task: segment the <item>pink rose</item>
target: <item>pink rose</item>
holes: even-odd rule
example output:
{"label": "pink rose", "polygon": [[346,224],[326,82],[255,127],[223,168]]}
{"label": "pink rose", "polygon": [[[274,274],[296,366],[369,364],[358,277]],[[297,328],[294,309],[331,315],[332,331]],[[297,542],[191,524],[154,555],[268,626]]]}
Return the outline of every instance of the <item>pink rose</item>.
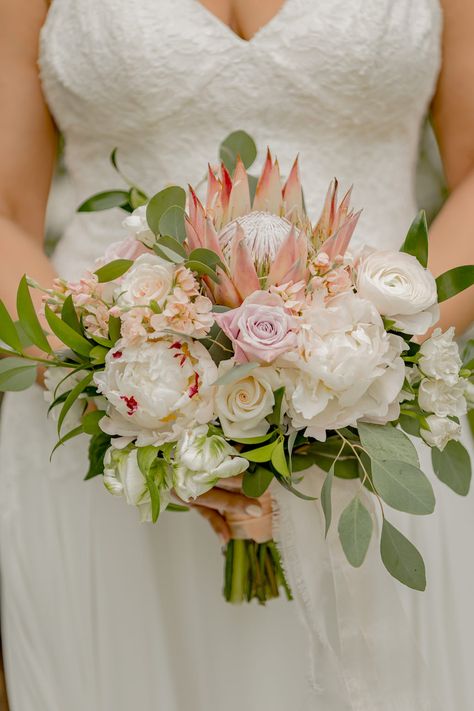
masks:
{"label": "pink rose", "polygon": [[236,362],[258,361],[267,363],[271,362],[284,353],[296,347],[296,339],[297,323],[295,319],[285,308],[283,300],[276,294],[271,294],[264,291],[257,291],[246,298],[240,307],[215,315],[215,319],[224,332],[231,339],[234,349]]}

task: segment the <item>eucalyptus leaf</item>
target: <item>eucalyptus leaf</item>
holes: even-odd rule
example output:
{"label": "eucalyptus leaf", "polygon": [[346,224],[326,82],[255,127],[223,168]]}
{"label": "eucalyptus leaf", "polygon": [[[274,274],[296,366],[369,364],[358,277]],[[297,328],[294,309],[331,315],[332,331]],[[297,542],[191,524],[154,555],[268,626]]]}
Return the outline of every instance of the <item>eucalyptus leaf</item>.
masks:
{"label": "eucalyptus leaf", "polygon": [[419,515],[426,515],[432,513],[435,507],[435,496],[430,482],[423,472],[416,467],[401,460],[390,460],[384,461],[372,460],[372,479],[378,493],[386,503],[397,510]]}
{"label": "eucalyptus leaf", "polygon": [[339,520],[338,529],[339,536],[343,550],[349,563],[355,567],[360,567],[364,561],[371,539],[373,528],[373,523],[371,515],[360,499],[356,496],[343,511]]}
{"label": "eucalyptus leaf", "polygon": [[185,219],[185,213],[183,208],[178,205],[171,205],[162,215],[159,221],[159,233],[162,235],[169,235],[177,240],[181,245],[186,238]]}
{"label": "eucalyptus leaf", "polygon": [[242,491],[247,497],[257,498],[263,495],[274,478],[273,472],[265,467],[257,466],[253,472],[247,471],[243,474]]}
{"label": "eucalyptus leaf", "polygon": [[334,477],[334,465],[332,465],[326,476],[322,487],[320,496],[321,500],[321,504],[325,519],[325,536],[327,537],[332,518],[332,485]]}
{"label": "eucalyptus leaf", "polygon": [[69,326],[53,313],[48,306],[45,306],[45,316],[54,334],[67,346],[80,355],[88,357],[92,346],[92,344],[86,339]]}
{"label": "eucalyptus leaf", "polygon": [[[205,264],[214,269],[217,265],[225,270],[225,266],[222,262],[218,254],[212,250],[205,248],[196,248],[190,252],[189,259],[193,261],[197,261]],[[213,307],[213,311],[220,311],[220,312],[229,310],[229,307],[214,305]]]}
{"label": "eucalyptus leaf", "polygon": [[186,193],[181,187],[175,186],[171,186],[162,190],[153,196],[148,203],[146,213],[147,221],[151,231],[156,235],[160,234],[160,221],[162,217],[169,208],[173,206],[181,207],[184,211],[186,199]]}
{"label": "eucalyptus leaf", "polygon": [[219,157],[226,167],[228,171],[232,174],[235,168],[238,155],[247,169],[252,165],[257,155],[257,149],[254,141],[249,134],[242,130],[237,130],[228,135],[221,144],[219,150]]}
{"label": "eucalyptus leaf", "polygon": [[107,210],[118,207],[123,208],[129,203],[129,195],[128,191],[120,190],[111,190],[97,193],[85,200],[77,209],[78,212],[90,212]]}
{"label": "eucalyptus leaf", "polygon": [[235,365],[217,379],[214,383],[214,385],[227,385],[236,382],[241,379],[244,378],[254,370],[259,367],[259,362],[250,362],[246,363]]}
{"label": "eucalyptus leaf", "polygon": [[219,278],[216,273],[215,270],[204,263],[196,260],[189,259],[186,263],[185,266],[192,271],[197,273],[199,275],[207,276],[215,282],[219,284]]}
{"label": "eucalyptus leaf", "polygon": [[148,196],[136,187],[134,185],[129,192],[129,202],[131,206],[134,210],[146,204],[148,200]]}
{"label": "eucalyptus leaf", "polygon": [[44,352],[51,354],[52,350],[45,335],[44,331],[39,321],[30,293],[26,276],[23,276],[20,282],[17,293],[17,311],[20,323],[25,332],[35,346]]}
{"label": "eucalyptus leaf", "polygon": [[37,369],[35,364],[28,360],[17,357],[0,358],[0,392],[11,391],[21,391],[27,389],[33,385],[36,379]]}
{"label": "eucalyptus leaf", "polygon": [[158,239],[157,244],[160,248],[164,247],[169,250],[173,252],[180,257],[180,262],[187,257],[186,251],[181,243],[171,235],[165,234]]}
{"label": "eucalyptus leaf", "polygon": [[436,280],[438,298],[438,302],[440,303],[456,295],[474,284],[474,265],[463,265],[454,268],[440,275]]}
{"label": "eucalyptus leaf", "polygon": [[358,422],[358,430],[361,442],[371,459],[386,460],[392,460],[396,459],[417,466],[419,465],[419,461],[417,451],[410,439],[400,430],[389,424],[385,425],[381,425],[362,422]]}
{"label": "eucalyptus leaf", "polygon": [[399,418],[400,427],[407,433],[412,436],[420,437],[420,423],[416,415],[413,416],[402,413]]}
{"label": "eucalyptus leaf", "polygon": [[95,271],[95,275],[97,276],[99,283],[103,283],[113,281],[121,276],[128,271],[133,264],[133,260],[123,259],[117,259],[106,264]]}
{"label": "eucalyptus leaf", "polygon": [[20,337],[14,322],[4,304],[0,299],[0,340],[8,346],[18,353],[22,353],[23,349]]}
{"label": "eucalyptus leaf", "polygon": [[428,261],[428,229],[425,210],[421,210],[412,223],[400,251],[415,256],[422,266],[426,268]]}
{"label": "eucalyptus leaf", "polygon": [[248,174],[248,176],[249,190],[251,203],[253,203],[256,191],[256,188],[258,183],[258,179],[256,176]]}
{"label": "eucalyptus leaf", "polygon": [[[180,264],[184,262],[184,258],[174,249],[168,248],[165,244],[160,241],[160,244],[156,243],[153,245],[153,249],[156,254],[163,259],[169,262],[176,264]],[[168,239],[173,239],[172,237]]]}
{"label": "eucalyptus leaf", "polygon": [[402,583],[413,589],[421,591],[425,590],[426,586],[426,578],[424,561],[416,547],[399,531],[384,518],[383,522],[380,546],[382,560],[386,568],[390,574]]}
{"label": "eucalyptus leaf", "polygon": [[433,468],[435,473],[440,480],[448,486],[456,493],[462,496],[466,496],[469,492],[472,474],[471,467],[471,462],[469,454],[463,445],[459,441],[450,440],[442,451],[436,448],[432,448],[431,453]]}

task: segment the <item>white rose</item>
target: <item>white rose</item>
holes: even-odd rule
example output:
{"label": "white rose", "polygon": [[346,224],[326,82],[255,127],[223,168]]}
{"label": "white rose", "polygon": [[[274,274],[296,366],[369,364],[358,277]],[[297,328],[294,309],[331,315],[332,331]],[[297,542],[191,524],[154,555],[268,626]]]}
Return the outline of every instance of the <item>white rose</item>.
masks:
{"label": "white rose", "polygon": [[466,383],[462,378],[454,385],[450,385],[442,380],[436,380],[424,379],[420,385],[418,393],[418,401],[421,408],[426,412],[433,413],[440,417],[455,416],[459,417],[467,413],[467,406],[465,397]]}
{"label": "white rose", "polygon": [[[127,504],[136,506],[140,513],[141,522],[152,521],[152,512],[151,499],[146,480],[138,465],[137,456],[137,448],[120,450],[110,447],[107,451],[104,458],[104,485],[111,494],[124,496]],[[160,495],[160,512],[164,510],[171,500],[170,489],[171,481],[164,481],[159,483]]]}
{"label": "white rose", "polygon": [[[275,371],[272,367],[257,367],[245,376],[231,383],[217,386],[215,410],[224,432],[227,437],[251,437],[266,434],[270,426],[265,418],[272,412],[275,402],[273,393],[281,384]],[[219,377],[235,366],[234,361],[226,360],[219,364],[218,373]]]}
{"label": "white rose", "polygon": [[420,433],[425,442],[431,447],[437,447],[441,452],[450,440],[459,440],[461,436],[461,425],[447,418],[441,418],[434,414],[428,416],[426,419],[430,429],[428,430],[420,428]]}
{"label": "white rose", "polygon": [[120,284],[116,289],[116,298],[118,306],[128,308],[139,306],[149,306],[151,301],[156,301],[161,307],[172,289],[175,270],[174,265],[154,254],[143,254],[137,258],[133,265],[125,274]]}
{"label": "white rose", "polygon": [[355,426],[359,418],[382,424],[397,418],[399,413],[399,398],[405,378],[405,365],[400,355],[407,345],[400,336],[386,333],[380,315],[371,303],[350,292],[332,298],[327,304],[317,300],[304,312],[301,341],[303,358],[294,355],[292,367],[282,369],[281,373],[289,400],[289,414],[293,426],[298,429],[305,428],[306,434],[321,439],[325,439],[325,431],[351,425]]}
{"label": "white rose", "polygon": [[457,343],[453,341],[455,328],[451,327],[444,333],[438,328],[434,330],[430,338],[424,341],[420,348],[420,355],[419,366],[422,372],[428,377],[442,380],[450,385],[455,385],[459,378],[459,371],[462,366],[462,362],[459,353],[459,349]]}
{"label": "white rose", "polygon": [[439,318],[436,283],[432,274],[422,266],[414,256],[396,251],[386,250],[384,251],[374,251],[363,254],[358,265],[356,284],[359,295],[373,303],[380,314],[395,322],[395,327],[400,331],[415,335],[425,333]]}
{"label": "white rose", "polygon": [[146,214],[147,206],[144,205],[137,208],[123,220],[122,225],[126,230],[138,240],[148,247],[152,247],[156,242],[156,237],[149,227],[147,221]]}
{"label": "white rose", "polygon": [[185,429],[196,423],[208,423],[213,417],[213,390],[211,386],[217,376],[217,369],[208,352],[202,344],[188,339],[163,338],[157,341],[144,343],[137,346],[125,346],[121,340],[107,353],[104,371],[95,374],[94,379],[98,389],[108,400],[109,405],[106,417],[102,418],[100,425],[105,432],[125,438],[122,443],[136,439],[138,446],[155,445],[175,441]]}
{"label": "white rose", "polygon": [[220,479],[238,475],[248,468],[249,462],[242,457],[238,457],[238,452],[221,436],[208,434],[208,425],[203,425],[191,430],[187,430],[179,440],[176,448],[173,480],[175,490],[179,497],[184,500],[194,499],[212,488]]}

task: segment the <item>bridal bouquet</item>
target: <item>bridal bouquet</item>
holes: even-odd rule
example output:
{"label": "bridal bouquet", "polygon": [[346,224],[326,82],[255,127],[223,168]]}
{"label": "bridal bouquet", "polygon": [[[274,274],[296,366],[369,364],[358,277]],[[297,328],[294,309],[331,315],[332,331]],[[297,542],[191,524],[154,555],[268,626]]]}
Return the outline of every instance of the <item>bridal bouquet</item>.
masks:
{"label": "bridal bouquet", "polygon": [[[458,267],[435,279],[427,269],[427,228],[423,212],[415,219],[399,252],[368,248],[348,250],[360,214],[350,210],[350,191],[338,203],[337,182],[331,183],[320,219],[312,226],[305,209],[296,160],[285,183],[269,151],[259,181],[246,172],[255,157],[255,144],[245,132],[234,132],[221,144],[221,166],[209,169],[207,197],[202,203],[194,190],[169,185],[149,199],[137,186],[95,195],[79,208],[85,211],[119,206],[129,213],[124,222],[129,237],[111,246],[95,267],[73,283],[59,278],[44,294],[44,317],[49,329],[65,346],[53,352],[32,302],[29,287],[41,287],[24,276],[17,292],[18,323],[0,304],[1,389],[17,391],[34,383],[37,362],[45,364],[50,411],[57,412],[58,446],[83,432],[89,436],[90,467],[86,479],[102,474],[108,491],[138,508],[141,520],[155,522],[165,509],[180,509],[227,477],[242,475],[242,491],[249,497],[262,497],[274,481],[303,499],[305,470],[315,464],[327,472],[320,496],[327,531],[331,524],[331,488],[335,477],[360,480],[359,490],[338,521],[339,538],[350,565],[361,566],[373,532],[373,517],[359,496],[365,486],[380,503],[382,514],[380,549],[383,565],[399,581],[419,591],[425,588],[425,568],[419,552],[387,519],[384,505],[415,515],[431,514],[436,502],[429,479],[420,469],[417,452],[407,432],[430,446],[435,474],[456,492],[465,496],[470,484],[470,458],[460,442],[461,419],[473,399],[474,352],[470,343],[463,363],[451,329],[443,333],[438,328],[420,345],[416,339],[437,323],[440,302],[474,283],[474,266]],[[291,597],[275,542],[236,539],[227,544],[224,595],[233,602],[257,598],[261,603],[284,590]],[[45,354],[39,358],[27,350],[32,343]]]}

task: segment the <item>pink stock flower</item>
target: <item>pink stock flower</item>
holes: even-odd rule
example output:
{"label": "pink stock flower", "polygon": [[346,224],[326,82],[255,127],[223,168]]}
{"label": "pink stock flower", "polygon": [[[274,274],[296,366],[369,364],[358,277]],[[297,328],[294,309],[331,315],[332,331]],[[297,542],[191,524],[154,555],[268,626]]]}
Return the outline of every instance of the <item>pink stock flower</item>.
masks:
{"label": "pink stock flower", "polygon": [[238,308],[219,314],[214,314],[217,322],[233,344],[236,362],[256,361],[270,363],[285,352],[296,347],[297,321],[285,308],[284,302],[280,296],[262,291],[257,291],[246,299]]}
{"label": "pink stock flower", "polygon": [[211,311],[212,309],[212,303],[207,297],[199,296],[193,301],[181,301],[171,297],[168,301],[162,313],[153,315],[150,320],[151,325],[157,335],[166,330],[172,330],[178,333],[197,338],[202,338],[207,335],[214,322],[214,316]]}

